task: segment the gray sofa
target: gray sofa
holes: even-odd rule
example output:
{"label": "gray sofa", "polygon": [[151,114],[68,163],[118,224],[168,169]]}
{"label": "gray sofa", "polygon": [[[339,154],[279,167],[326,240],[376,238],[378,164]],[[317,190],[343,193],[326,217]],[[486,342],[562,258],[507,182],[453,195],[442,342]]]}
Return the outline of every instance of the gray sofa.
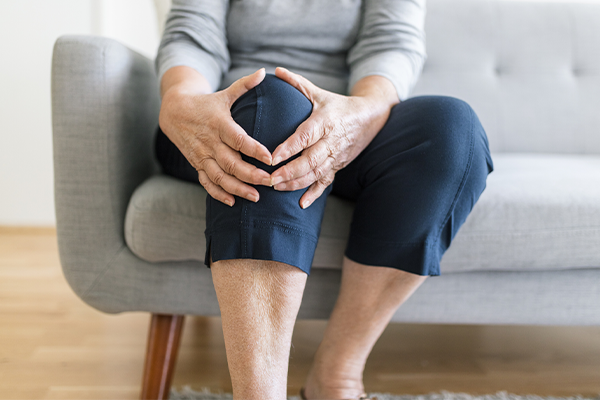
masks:
{"label": "gray sofa", "polygon": [[[412,96],[424,94],[452,95],[467,101],[476,110],[488,134],[496,170],[489,176],[487,188],[442,260],[442,276],[430,278],[393,316],[395,322],[494,324],[600,325],[600,4],[555,3],[473,0],[429,0],[426,24],[428,60]],[[64,36],[56,42],[52,67],[52,99],[57,227],[61,263],[70,286],[86,303],[104,312],[146,311],[156,315],[220,315],[209,269],[204,264],[204,209],[206,193],[201,186],[183,182],[161,174],[153,157],[152,142],[160,105],[153,62],[110,39],[87,36]],[[330,195],[314,262],[298,318],[327,318],[337,296],[342,258],[354,204]]]}

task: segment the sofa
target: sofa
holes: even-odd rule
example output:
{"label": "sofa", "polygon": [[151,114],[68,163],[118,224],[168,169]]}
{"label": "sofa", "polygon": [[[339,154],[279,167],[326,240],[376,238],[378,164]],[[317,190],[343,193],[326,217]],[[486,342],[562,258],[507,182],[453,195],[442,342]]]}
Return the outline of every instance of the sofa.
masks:
{"label": "sofa", "polygon": [[[468,102],[477,113],[488,135],[495,170],[488,178],[487,187],[441,261],[441,276],[430,277],[394,315],[392,322],[419,323],[571,325],[600,325],[600,4],[587,3],[484,0],[428,0],[426,24],[428,58],[412,96],[431,94],[455,96]],[[166,398],[184,315],[219,316],[219,309],[209,269],[204,265],[205,191],[200,185],[184,182],[162,174],[152,152],[160,102],[153,62],[112,39],[90,36],[62,36],[55,44],[52,65],[52,107],[56,216],[60,258],[65,277],[76,294],[89,305],[106,313],[149,312],[152,316],[142,398]],[[317,248],[298,319],[328,319],[339,290],[341,264],[354,203],[329,195]]]}

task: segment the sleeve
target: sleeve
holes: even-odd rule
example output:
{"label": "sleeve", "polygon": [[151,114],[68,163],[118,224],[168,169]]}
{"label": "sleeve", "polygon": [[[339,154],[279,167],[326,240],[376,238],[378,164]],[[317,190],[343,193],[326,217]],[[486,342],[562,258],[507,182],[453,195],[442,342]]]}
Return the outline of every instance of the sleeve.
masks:
{"label": "sleeve", "polygon": [[188,66],[193,68],[203,75],[209,82],[213,90],[217,90],[221,82],[223,75],[230,68],[230,58],[227,45],[226,28],[226,18],[229,4],[229,0],[173,0],[171,9],[167,16],[165,28],[158,50],[155,65],[158,77],[160,83],[165,72],[175,66]]}
{"label": "sleeve", "polygon": [[358,80],[370,75],[380,75],[386,77],[394,84],[400,100],[405,100],[409,95],[420,75],[426,58],[424,25],[426,9],[425,0],[364,0],[362,19],[357,41],[349,51],[347,61],[350,71],[348,94]]}

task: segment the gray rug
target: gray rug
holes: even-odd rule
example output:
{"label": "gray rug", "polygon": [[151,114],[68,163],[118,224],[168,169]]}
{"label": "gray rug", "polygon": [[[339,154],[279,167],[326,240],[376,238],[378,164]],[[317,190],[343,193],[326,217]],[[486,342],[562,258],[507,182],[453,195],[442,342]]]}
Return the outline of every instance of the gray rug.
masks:
{"label": "gray rug", "polygon": [[[454,393],[443,391],[442,392],[416,396],[404,395],[395,395],[387,393],[369,393],[370,396],[375,396],[380,400],[600,400],[600,392],[597,397],[591,398],[586,398],[578,396],[572,397],[547,397],[532,395],[520,396],[502,391],[495,394],[476,396],[472,396],[465,393]],[[179,391],[172,389],[170,395],[170,400],[231,400],[233,396],[229,393],[211,393],[206,387],[200,392],[192,390],[188,385]],[[287,400],[300,400],[300,396],[290,396]]]}

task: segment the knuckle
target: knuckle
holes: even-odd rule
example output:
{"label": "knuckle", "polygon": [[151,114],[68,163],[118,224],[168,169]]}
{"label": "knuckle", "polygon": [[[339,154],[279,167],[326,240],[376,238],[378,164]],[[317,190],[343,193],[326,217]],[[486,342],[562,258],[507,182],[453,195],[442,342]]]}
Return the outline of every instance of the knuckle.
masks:
{"label": "knuckle", "polygon": [[199,162],[207,157],[209,150],[209,146],[204,145],[198,142],[187,142],[186,140],[185,149],[191,157]]}
{"label": "knuckle", "polygon": [[323,124],[323,131],[326,137],[336,132],[336,125],[333,121],[329,120]]}
{"label": "knuckle", "polygon": [[219,172],[216,172],[212,180],[216,185],[221,186],[221,185],[223,182],[225,175],[222,171],[217,171]]}
{"label": "knuckle", "polygon": [[233,142],[234,148],[236,151],[240,151],[244,143],[245,139],[244,135],[240,133],[239,133],[235,135]]}
{"label": "knuckle", "polygon": [[319,180],[320,179],[325,175],[325,171],[322,165],[317,167],[313,170],[315,180]]}
{"label": "knuckle", "polygon": [[201,157],[200,150],[197,146],[192,146],[189,142],[185,141],[183,145],[183,150],[182,152],[187,155],[190,159],[199,161]]}
{"label": "knuckle", "polygon": [[327,153],[328,157],[336,158],[335,157],[335,149],[333,145],[328,141],[325,141],[325,146]]}
{"label": "knuckle", "polygon": [[304,147],[308,146],[311,140],[312,136],[312,135],[309,131],[305,130],[304,130],[299,133],[299,144]]}
{"label": "knuckle", "polygon": [[291,182],[290,183],[290,189],[293,190],[297,190],[303,187],[302,182],[302,180],[295,180]]}
{"label": "knuckle", "polygon": [[291,168],[286,165],[287,166],[282,167],[282,176],[283,176],[285,180],[290,180],[294,178],[294,174]]}
{"label": "knuckle", "polygon": [[330,155],[332,156],[328,156],[327,162],[331,167],[332,168],[336,168],[334,167],[338,166],[338,160],[334,157],[336,156]]}
{"label": "knuckle", "polygon": [[201,172],[205,171],[204,164],[205,160],[202,158],[190,154],[190,156],[188,159],[190,163],[196,170],[199,174],[199,177],[204,177]]}
{"label": "knuckle", "polygon": [[311,170],[318,168],[319,164],[319,158],[317,154],[315,153],[310,153],[312,154],[308,154],[307,159],[308,164]]}
{"label": "knuckle", "polygon": [[237,164],[236,160],[232,158],[225,159],[223,167],[225,172],[231,175],[234,175],[236,170]]}
{"label": "knuckle", "polygon": [[345,147],[350,147],[354,145],[355,141],[351,136],[347,134],[342,134],[344,135],[341,135],[342,142],[344,143]]}
{"label": "knuckle", "polygon": [[197,170],[205,170],[207,169],[206,166],[207,161],[211,158],[208,157],[199,155],[199,156],[196,157],[197,163]]}
{"label": "knuckle", "polygon": [[328,143],[326,143],[327,157],[328,161],[332,166],[336,166],[339,164],[340,154],[335,147]]}
{"label": "knuckle", "polygon": [[326,187],[330,185],[333,182],[335,174],[327,174],[321,178],[320,179],[320,180],[325,188]]}
{"label": "knuckle", "polygon": [[204,175],[203,174],[199,174],[199,182],[208,192],[210,184],[210,182],[208,178]]}

